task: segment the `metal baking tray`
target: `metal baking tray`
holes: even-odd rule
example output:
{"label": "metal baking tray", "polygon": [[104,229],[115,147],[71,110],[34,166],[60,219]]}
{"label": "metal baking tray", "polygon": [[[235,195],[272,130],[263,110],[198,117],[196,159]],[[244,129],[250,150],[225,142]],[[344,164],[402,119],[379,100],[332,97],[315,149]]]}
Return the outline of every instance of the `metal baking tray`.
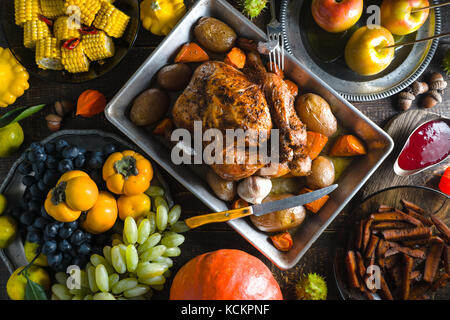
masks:
{"label": "metal baking tray", "polygon": [[[240,219],[228,222],[231,226],[276,265],[281,269],[291,269],[367,180],[391,151],[393,147],[393,141],[389,136],[324,82],[299,63],[293,56],[285,54],[285,75],[297,83],[303,92],[311,92],[319,94],[329,102],[335,115],[342,125],[350,129],[366,142],[369,150],[367,155],[354,163],[351,168],[338,181],[340,186],[332,195],[330,199],[318,214],[310,215],[294,235],[294,246],[289,252],[284,253],[276,249],[271,243],[267,234],[258,230],[246,219]],[[203,202],[214,212],[228,210],[227,204],[215,196],[205,182],[202,169],[197,166],[177,165],[172,163],[169,150],[143,128],[134,125],[128,118],[128,109],[137,95],[154,84],[154,77],[160,68],[172,62],[174,56],[182,44],[193,40],[191,29],[202,16],[209,16],[218,18],[232,27],[240,36],[258,40],[267,40],[266,34],[227,2],[223,0],[198,0],[185,16],[108,104],[105,112],[107,118],[169,173]]]}

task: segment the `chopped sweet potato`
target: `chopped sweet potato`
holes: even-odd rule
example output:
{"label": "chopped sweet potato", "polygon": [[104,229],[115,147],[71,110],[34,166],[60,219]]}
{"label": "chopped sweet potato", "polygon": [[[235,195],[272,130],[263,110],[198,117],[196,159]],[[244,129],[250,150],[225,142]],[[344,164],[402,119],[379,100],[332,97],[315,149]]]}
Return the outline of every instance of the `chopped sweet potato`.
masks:
{"label": "chopped sweet potato", "polygon": [[153,132],[155,135],[159,135],[164,136],[171,132],[173,128],[173,126],[172,122],[170,118],[166,118],[160,121],[154,129]]}
{"label": "chopped sweet potato", "polygon": [[232,205],[232,209],[237,209],[249,206],[248,202],[240,198],[239,198],[235,200]]}
{"label": "chopped sweet potato", "polygon": [[274,73],[281,77],[283,80],[284,78],[284,74],[283,70],[281,70],[277,64],[273,62],[268,62],[267,65],[267,71],[270,72]]}
{"label": "chopped sweet potato", "polygon": [[231,49],[231,50],[226,56],[224,60],[225,63],[230,65],[238,69],[240,69],[244,68],[246,61],[246,57],[245,53],[239,48],[235,47]]}
{"label": "chopped sweet potato", "polygon": [[312,160],[313,160],[318,157],[320,153],[323,149],[328,141],[328,137],[320,133],[315,132],[311,131],[307,131],[307,153],[311,159]]}
{"label": "chopped sweet potato", "polygon": [[288,87],[290,92],[295,98],[298,94],[298,86],[293,81],[286,79],[284,81]]}
{"label": "chopped sweet potato", "polygon": [[[329,197],[330,196],[326,195],[310,203],[304,205],[305,208],[310,211],[314,213],[316,213],[322,208],[324,204],[328,201]],[[314,191],[305,187],[300,193],[301,194],[310,192]]]}
{"label": "chopped sweet potato", "polygon": [[201,62],[208,61],[209,57],[207,53],[197,44],[193,42],[189,43],[184,44],[178,53],[175,58],[175,63],[180,63]]}
{"label": "chopped sweet potato", "polygon": [[356,136],[352,135],[343,135],[338,138],[331,149],[329,155],[332,156],[350,157],[353,156],[365,155],[367,153],[366,149],[364,145]]}
{"label": "chopped sweet potato", "polygon": [[275,247],[279,250],[285,252],[289,251],[292,248],[293,244],[293,240],[289,232],[288,233],[287,231],[282,233],[274,235],[270,237]]}

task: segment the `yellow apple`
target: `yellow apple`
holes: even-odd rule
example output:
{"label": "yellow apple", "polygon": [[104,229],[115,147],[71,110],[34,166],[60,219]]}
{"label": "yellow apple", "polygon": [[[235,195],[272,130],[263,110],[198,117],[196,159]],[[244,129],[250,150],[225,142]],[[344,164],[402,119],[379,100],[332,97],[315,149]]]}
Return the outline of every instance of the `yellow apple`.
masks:
{"label": "yellow apple", "polygon": [[421,8],[429,6],[429,0],[383,0],[381,7],[381,24],[395,35],[406,35],[416,31],[424,24],[428,17],[429,13],[429,9],[413,12],[411,11],[414,9]]}
{"label": "yellow apple", "polygon": [[311,9],[313,17],[317,24],[323,29],[331,33],[337,33],[342,32],[352,27],[361,17],[363,9],[363,0],[313,0]]}

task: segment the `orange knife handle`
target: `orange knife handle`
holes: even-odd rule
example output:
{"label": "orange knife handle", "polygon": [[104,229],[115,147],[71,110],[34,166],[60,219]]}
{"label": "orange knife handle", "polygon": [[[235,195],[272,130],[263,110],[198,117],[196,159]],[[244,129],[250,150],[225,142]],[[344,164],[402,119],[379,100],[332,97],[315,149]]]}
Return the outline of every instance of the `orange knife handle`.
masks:
{"label": "orange knife handle", "polygon": [[203,225],[213,223],[224,222],[235,219],[251,215],[253,211],[251,207],[245,207],[241,208],[225,211],[221,212],[202,215],[192,217],[185,220],[186,225],[192,229]]}

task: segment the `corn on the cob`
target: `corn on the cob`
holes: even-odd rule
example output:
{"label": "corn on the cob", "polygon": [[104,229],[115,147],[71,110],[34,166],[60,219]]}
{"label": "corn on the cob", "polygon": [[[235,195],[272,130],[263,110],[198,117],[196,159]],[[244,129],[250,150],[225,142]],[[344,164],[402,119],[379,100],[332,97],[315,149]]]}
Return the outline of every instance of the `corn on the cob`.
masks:
{"label": "corn on the cob", "polygon": [[52,19],[56,18],[65,14],[65,11],[64,0],[40,0],[40,6],[42,14],[46,17]]}
{"label": "corn on the cob", "polygon": [[101,8],[96,17],[94,21],[94,26],[99,29],[104,30],[108,35],[113,37],[120,38],[124,33],[128,23],[130,19],[130,17],[118,9],[113,5],[106,1],[101,2]]}
{"label": "corn on the cob", "polygon": [[57,39],[53,37],[48,37],[41,39],[36,42],[36,62],[39,67],[43,69],[62,70],[63,66],[61,62],[61,51]]}
{"label": "corn on the cob", "polygon": [[84,53],[83,46],[81,42],[73,49],[69,49],[62,47],[61,51],[62,55],[62,62],[66,70],[71,73],[79,73],[88,71],[90,63],[89,60]]}
{"label": "corn on the cob", "polygon": [[25,22],[30,21],[37,20],[40,12],[39,1],[40,0],[14,0],[15,14],[15,23],[20,26],[23,26]]}
{"label": "corn on the cob", "polygon": [[66,14],[70,15],[71,14],[75,14],[79,12],[80,16],[81,23],[90,26],[94,20],[96,15],[101,7],[101,0],[66,0],[65,5],[67,10]]}
{"label": "corn on the cob", "polygon": [[83,49],[84,47],[84,52],[88,57],[91,61],[95,61],[108,58],[113,56],[115,51],[114,44],[111,38],[102,31],[99,31],[95,34],[89,34],[83,35],[82,39]]}
{"label": "corn on the cob", "polygon": [[66,40],[74,38],[78,38],[80,37],[80,33],[78,29],[77,30],[75,24],[73,25],[68,25],[71,23],[70,18],[71,17],[63,16],[57,19],[54,23],[53,29],[54,33],[54,35],[58,40],[59,41]]}
{"label": "corn on the cob", "polygon": [[27,21],[24,25],[24,46],[31,49],[35,48],[37,40],[45,38],[49,36],[50,36],[50,32],[49,28],[45,22],[39,20],[36,20],[32,21]]}

